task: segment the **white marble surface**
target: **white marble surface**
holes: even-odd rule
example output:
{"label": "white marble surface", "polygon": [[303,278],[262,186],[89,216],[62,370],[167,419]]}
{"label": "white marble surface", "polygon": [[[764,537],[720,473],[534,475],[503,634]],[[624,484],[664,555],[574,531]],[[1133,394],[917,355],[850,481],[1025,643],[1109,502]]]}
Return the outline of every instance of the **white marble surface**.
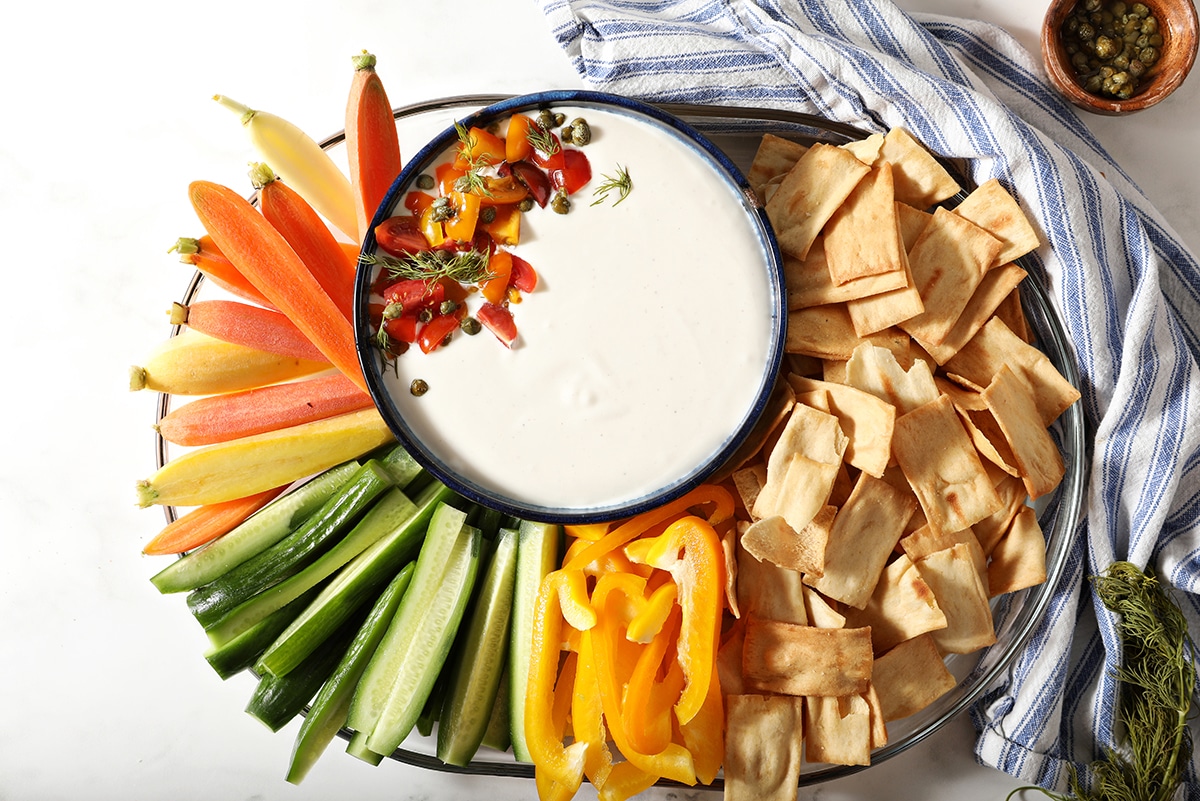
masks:
{"label": "white marble surface", "polygon": [[[0,224],[4,287],[0,294],[0,341],[11,360],[5,402],[9,420],[0,431],[0,643],[5,678],[0,683],[0,799],[300,799],[304,798],[411,799],[534,798],[527,781],[449,778],[388,762],[376,769],[331,750],[299,789],[282,780],[296,727],[273,735],[242,712],[252,683],[244,676],[222,684],[201,657],[206,641],[179,598],[160,597],[147,580],[163,563],[140,556],[140,547],[161,526],[161,514],[134,506],[133,481],[151,472],[153,396],[126,392],[126,369],[168,332],[164,311],[182,292],[189,274],[166,250],[178,236],[198,233],[183,190],[191,179],[204,178],[241,185],[251,153],[232,119],[208,99],[218,92],[275,110],[317,135],[341,128],[351,55],[366,47],[376,54],[395,105],[456,93],[515,92],[580,85],[533,4],[524,0],[460,0],[453,4],[425,2],[255,3],[214,0],[200,5],[118,0],[105,4],[27,4],[20,21],[0,28],[0,70],[6,111],[0,134]],[[1200,249],[1200,170],[1194,142],[1200,127],[1200,78],[1194,78],[1166,103],[1129,119],[1088,118],[1094,130],[1195,251]],[[858,775],[799,793],[801,798],[1002,799],[1018,782],[973,762],[971,726],[963,719],[906,754]],[[903,7],[995,20],[1033,49],[1044,5],[1034,0],[902,0]],[[651,791],[647,798],[716,797],[716,793]]]}

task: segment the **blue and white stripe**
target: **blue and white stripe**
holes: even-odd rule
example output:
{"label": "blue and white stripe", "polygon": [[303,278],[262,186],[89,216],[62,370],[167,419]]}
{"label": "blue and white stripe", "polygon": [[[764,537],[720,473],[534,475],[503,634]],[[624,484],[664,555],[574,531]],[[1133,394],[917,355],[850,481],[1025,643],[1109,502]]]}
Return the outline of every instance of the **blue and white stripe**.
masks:
{"label": "blue and white stripe", "polygon": [[[996,177],[1017,196],[1047,243],[1035,256],[1073,344],[1081,375],[1084,411],[1094,438],[1085,516],[1045,618],[1003,684],[995,687],[971,710],[980,733],[976,752],[983,762],[1047,787],[1063,789],[1068,765],[1084,766],[1118,741],[1112,673],[1120,656],[1113,620],[1091,594],[1087,579],[1118,558],[1153,567],[1181,592],[1194,625],[1200,618],[1200,424],[1200,370],[1200,270],[1193,256],[1067,103],[1046,83],[1039,64],[1005,32],[983,22],[905,13],[883,0],[539,0],[554,35],[585,82],[599,89],[649,100],[774,107],[815,114],[875,131],[903,125],[939,155],[963,161],[977,184]],[[1188,798],[1200,798],[1195,764],[1189,766]]]}

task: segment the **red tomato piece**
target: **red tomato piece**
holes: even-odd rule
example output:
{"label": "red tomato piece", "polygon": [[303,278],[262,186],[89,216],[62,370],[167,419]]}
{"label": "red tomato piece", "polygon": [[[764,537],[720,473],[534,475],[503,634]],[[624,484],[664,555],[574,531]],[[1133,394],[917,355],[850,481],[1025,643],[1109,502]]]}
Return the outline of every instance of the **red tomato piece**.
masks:
{"label": "red tomato piece", "polygon": [[510,274],[509,284],[524,293],[533,292],[538,282],[538,275],[532,266],[527,261],[515,255],[511,255],[512,267]]}
{"label": "red tomato piece", "polygon": [[529,161],[518,161],[511,164],[512,171],[528,190],[540,207],[545,207],[552,193],[552,189],[548,176],[538,167]]}
{"label": "red tomato piece", "polygon": [[431,284],[419,279],[402,279],[387,286],[383,293],[384,300],[389,304],[399,304],[405,312],[414,312],[424,308],[434,308],[440,305],[445,298],[445,287],[439,281]]}
{"label": "red tomato piece", "polygon": [[407,343],[412,343],[416,341],[419,322],[418,313],[410,312],[384,321],[384,328],[389,337],[395,340]]}
{"label": "red tomato piece", "polygon": [[553,170],[550,175],[551,184],[556,189],[564,189],[568,195],[574,194],[591,180],[592,173],[589,161],[583,151],[572,149],[563,152],[564,164],[562,169]]}
{"label": "red tomato piece", "polygon": [[459,327],[459,320],[453,315],[438,315],[423,326],[417,335],[417,341],[422,351],[428,354],[442,345],[446,337]]}
{"label": "red tomato piece", "polygon": [[419,217],[435,200],[434,196],[422,191],[414,190],[407,193],[405,197],[404,205],[415,217]]}
{"label": "red tomato piece", "polygon": [[502,343],[510,348],[517,335],[517,329],[511,313],[508,309],[502,306],[490,302],[482,305],[476,315],[479,322],[491,330]]}
{"label": "red tomato piece", "polygon": [[396,216],[388,219],[376,226],[375,231],[376,240],[380,248],[395,256],[402,256],[431,249],[429,243],[421,229],[419,218],[410,216]]}
{"label": "red tomato piece", "polygon": [[549,137],[553,144],[549,153],[544,152],[535,147],[532,152],[531,157],[536,165],[550,171],[557,169],[562,169],[564,165],[563,149],[557,134],[549,133]]}

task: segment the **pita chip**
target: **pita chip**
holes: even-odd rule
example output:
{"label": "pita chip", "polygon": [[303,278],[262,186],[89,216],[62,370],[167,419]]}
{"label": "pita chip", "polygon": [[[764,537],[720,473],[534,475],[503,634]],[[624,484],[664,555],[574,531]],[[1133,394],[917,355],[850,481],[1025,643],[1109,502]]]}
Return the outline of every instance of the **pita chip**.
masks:
{"label": "pita chip", "polygon": [[745,694],[734,694],[726,697],[726,720],[724,774],[724,797],[726,801],[795,801],[801,767],[803,734],[803,699],[789,696]]}
{"label": "pita chip", "polygon": [[832,216],[824,228],[824,246],[828,269],[834,284],[839,286],[855,279],[886,273],[903,274],[902,247],[896,215],[891,168],[886,162],[871,169]]}
{"label": "pita chip", "polygon": [[1008,531],[992,550],[992,558],[988,568],[989,584],[989,593],[993,596],[1016,591],[1041,584],[1046,581],[1045,539],[1033,508],[1024,506],[1014,518]]}
{"label": "pita chip", "polygon": [[766,210],[781,250],[798,258],[805,258],[813,242],[826,223],[870,169],[851,153],[836,146],[817,142],[801,156],[766,203]]}
{"label": "pita chip", "polygon": [[879,158],[889,162],[893,167],[896,200],[921,209],[925,209],[951,197],[961,191],[959,184],[928,150],[914,139],[904,128],[893,128],[885,135]]}
{"label": "pita chip", "polygon": [[868,604],[862,609],[848,609],[845,624],[850,627],[870,627],[875,654],[882,654],[900,643],[925,633],[947,627],[946,617],[938,606],[932,591],[912,561],[903,553],[886,566]]}
{"label": "pita chip", "polygon": [[949,671],[931,635],[924,634],[901,643],[876,660],[872,681],[878,696],[883,717],[887,721],[905,718],[924,709],[956,686],[957,682]]}
{"label": "pita chip", "polygon": [[805,697],[805,758],[807,762],[849,765],[869,765],[871,746],[873,735],[870,705],[863,694],[841,697],[811,696]]}
{"label": "pita chip", "polygon": [[960,543],[952,547],[933,553],[915,563],[922,577],[932,590],[947,621],[947,627],[930,633],[941,652],[964,654],[992,645],[996,640],[989,602],[989,594],[980,576],[976,561],[967,544]]}
{"label": "pita chip", "polygon": [[790,695],[815,695],[842,696],[866,692],[870,680],[873,656],[869,629],[830,629],[804,626],[747,616],[742,669],[745,685],[751,692],[766,692]]}
{"label": "pita chip", "polygon": [[1002,242],[1002,247],[993,266],[1008,263],[1037,249],[1040,243],[1037,233],[1015,199],[1000,183],[997,179],[993,178],[976,188],[954,209],[955,213],[981,227]]}
{"label": "pita chip", "polygon": [[752,189],[763,199],[763,186],[772,179],[786,175],[808,149],[806,145],[768,133],[763,135],[755,155],[746,175]]}

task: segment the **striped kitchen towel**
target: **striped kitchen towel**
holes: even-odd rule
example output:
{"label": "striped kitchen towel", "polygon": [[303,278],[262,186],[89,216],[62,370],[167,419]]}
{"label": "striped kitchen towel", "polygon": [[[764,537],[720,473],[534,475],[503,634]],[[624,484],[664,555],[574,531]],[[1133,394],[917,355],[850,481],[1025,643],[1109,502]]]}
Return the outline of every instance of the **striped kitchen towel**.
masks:
{"label": "striped kitchen towel", "polygon": [[[1087,579],[1119,558],[1155,568],[1179,593],[1194,629],[1200,618],[1200,386],[1200,270],[1194,257],[1044,78],[1039,64],[1003,30],[975,21],[905,13],[885,0],[539,0],[554,35],[585,81],[594,88],[647,100],[772,107],[816,114],[873,131],[903,126],[941,156],[963,161],[976,185],[995,177],[1015,195],[1041,231],[1044,244],[1031,260],[1051,292],[1079,363],[1083,409],[1093,443],[1084,517],[1047,613],[1008,675],[971,710],[980,733],[975,752],[982,762],[1046,787],[1064,789],[1068,765],[1084,766],[1120,739],[1114,719],[1114,678],[1120,651],[1112,617],[1090,592]],[[1188,797],[1200,798],[1196,763],[1187,769]]]}

